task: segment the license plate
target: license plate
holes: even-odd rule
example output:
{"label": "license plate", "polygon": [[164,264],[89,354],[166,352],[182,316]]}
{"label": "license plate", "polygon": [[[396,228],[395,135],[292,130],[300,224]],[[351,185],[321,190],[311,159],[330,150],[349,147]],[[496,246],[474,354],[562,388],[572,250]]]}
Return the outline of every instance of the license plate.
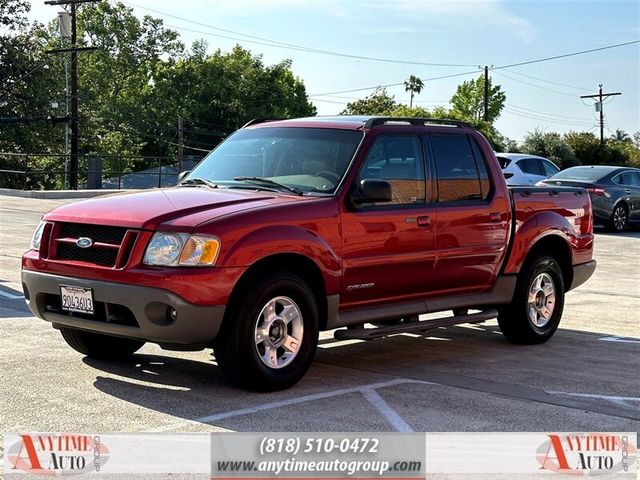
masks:
{"label": "license plate", "polygon": [[61,299],[61,306],[63,310],[89,314],[94,314],[93,297],[91,288],[71,286],[64,286],[60,285]]}

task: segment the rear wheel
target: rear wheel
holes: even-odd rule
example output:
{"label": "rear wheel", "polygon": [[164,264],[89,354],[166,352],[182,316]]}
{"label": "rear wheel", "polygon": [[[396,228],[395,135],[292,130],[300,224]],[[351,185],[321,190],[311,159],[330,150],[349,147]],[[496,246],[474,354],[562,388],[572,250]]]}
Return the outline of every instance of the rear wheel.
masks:
{"label": "rear wheel", "polygon": [[557,329],[561,318],[564,304],[564,284],[561,270],[557,262],[553,257],[542,256],[529,261],[520,272],[513,299],[510,304],[499,309],[498,323],[503,334],[511,342],[521,344],[536,344],[545,342],[551,338]]}
{"label": "rear wheel", "polygon": [[263,277],[249,287],[232,307],[214,346],[216,361],[229,381],[243,388],[260,391],[273,391],[287,388],[298,382],[307,371],[315,354],[318,338],[318,310],[314,296],[306,283],[297,276],[287,273],[281,273],[268,277]]}
{"label": "rear wheel", "polygon": [[95,333],[64,327],[60,329],[62,336],[68,345],[78,352],[93,358],[102,359],[115,360],[124,359],[129,357],[143,346],[145,342]]}
{"label": "rear wheel", "polygon": [[629,220],[629,216],[627,207],[624,204],[620,203],[615,206],[609,223],[610,230],[611,230],[617,233],[623,232],[626,228]]}

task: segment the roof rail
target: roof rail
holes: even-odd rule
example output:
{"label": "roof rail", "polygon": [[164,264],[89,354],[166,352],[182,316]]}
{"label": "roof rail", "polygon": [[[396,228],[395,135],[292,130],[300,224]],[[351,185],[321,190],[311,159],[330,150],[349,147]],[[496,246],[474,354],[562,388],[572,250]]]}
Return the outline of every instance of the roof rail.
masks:
{"label": "roof rail", "polygon": [[279,118],[255,118],[249,121],[241,127],[242,129],[250,126],[253,125],[266,122],[283,120],[285,119]]}
{"label": "roof rail", "polygon": [[373,117],[366,121],[364,128],[371,128],[391,122],[405,122],[412,125],[423,126],[426,124],[438,124],[442,125],[455,126],[459,128],[474,128],[468,123],[463,121],[444,119],[410,117]]}

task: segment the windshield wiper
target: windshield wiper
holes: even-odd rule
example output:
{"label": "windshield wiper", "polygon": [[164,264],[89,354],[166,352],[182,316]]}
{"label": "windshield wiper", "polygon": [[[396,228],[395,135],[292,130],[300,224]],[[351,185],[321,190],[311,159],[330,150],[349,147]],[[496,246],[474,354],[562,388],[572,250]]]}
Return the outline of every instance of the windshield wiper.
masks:
{"label": "windshield wiper", "polygon": [[194,178],[190,178],[182,181],[179,185],[180,186],[190,186],[203,185],[207,186],[211,188],[218,188],[218,185],[206,179],[200,177],[196,177]]}
{"label": "windshield wiper", "polygon": [[249,176],[239,176],[234,178],[235,181],[244,181],[246,182],[269,187],[273,187],[277,189],[283,189],[291,192],[297,195],[303,195],[303,192],[297,188],[288,186],[269,179],[263,177]]}

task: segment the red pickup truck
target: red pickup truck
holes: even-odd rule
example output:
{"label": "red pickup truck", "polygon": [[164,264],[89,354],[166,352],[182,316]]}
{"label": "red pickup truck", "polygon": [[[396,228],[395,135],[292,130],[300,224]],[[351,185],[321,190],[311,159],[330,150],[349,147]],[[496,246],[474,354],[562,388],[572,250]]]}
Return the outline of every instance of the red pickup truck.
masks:
{"label": "red pickup truck", "polygon": [[[148,341],[170,350],[196,350],[213,347],[218,365],[231,382],[251,390],[274,390],[290,387],[304,375],[314,356],[320,331],[335,329],[337,339],[367,339],[458,324],[482,322],[495,317],[505,337],[515,343],[532,344],[547,341],[557,329],[563,310],[565,293],[586,281],[594,271],[591,203],[586,190],[566,187],[508,188],[491,147],[483,136],[464,122],[428,119],[345,116],[250,122],[219,145],[174,188],[108,196],[59,207],[44,216],[33,237],[31,248],[22,259],[22,280],[26,300],[33,314],[53,324],[70,346],[85,355],[114,359],[129,356]],[[453,311],[452,315],[420,321],[419,314]]]}

